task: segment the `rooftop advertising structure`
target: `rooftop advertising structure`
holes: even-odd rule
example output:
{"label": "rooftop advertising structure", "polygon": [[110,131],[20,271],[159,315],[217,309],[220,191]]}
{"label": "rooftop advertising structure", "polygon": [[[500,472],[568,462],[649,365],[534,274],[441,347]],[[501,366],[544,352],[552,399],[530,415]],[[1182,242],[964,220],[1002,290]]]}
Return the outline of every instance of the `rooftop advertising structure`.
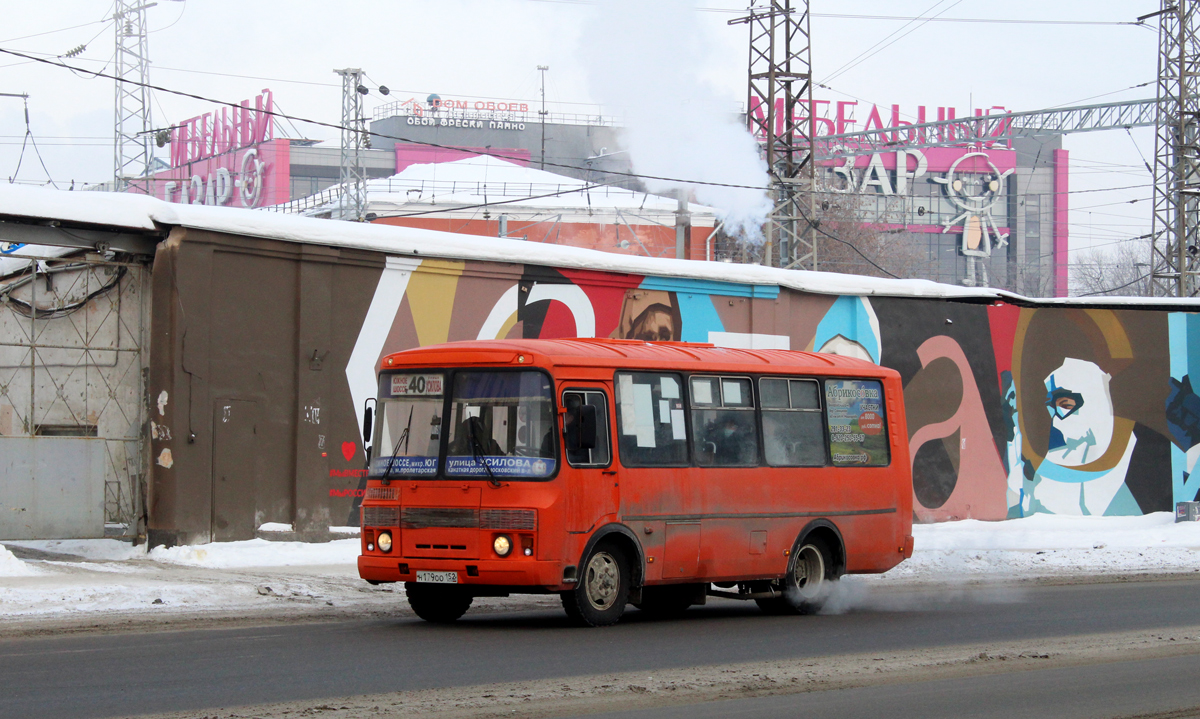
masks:
{"label": "rooftop advertising structure", "polygon": [[178,123],[171,128],[170,145],[170,169],[155,173],[149,182],[149,193],[169,202],[253,208],[281,203],[289,199],[289,141],[274,137],[273,108],[273,92],[267,88],[258,96],[233,107],[223,107]]}

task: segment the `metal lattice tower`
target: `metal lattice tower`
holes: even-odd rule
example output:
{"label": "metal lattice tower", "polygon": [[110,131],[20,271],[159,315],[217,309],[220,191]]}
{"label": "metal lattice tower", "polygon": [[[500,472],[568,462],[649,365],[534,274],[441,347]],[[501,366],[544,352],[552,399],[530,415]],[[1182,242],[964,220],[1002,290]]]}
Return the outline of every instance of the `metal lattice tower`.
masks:
{"label": "metal lattice tower", "polygon": [[333,71],[343,78],[340,181],[342,188],[339,219],[354,221],[363,221],[366,214],[367,199],[366,176],[363,164],[363,152],[368,143],[366,129],[363,102],[365,88],[362,83],[363,70],[347,68]]}
{"label": "metal lattice tower", "polygon": [[1152,241],[1152,294],[1190,298],[1197,294],[1200,247],[1198,233],[1200,229],[1200,46],[1195,27],[1198,0],[1163,0],[1159,14],[1158,106],[1154,178]]}
{"label": "metal lattice tower", "polygon": [[[144,3],[139,0],[116,0],[113,18],[116,38],[114,64],[115,86],[114,175],[117,190],[122,191],[139,186],[138,179],[148,176],[152,159],[151,114],[149,91],[146,85],[149,80],[149,65],[146,10],[156,3]],[[143,191],[148,191],[147,183],[143,181],[139,184]]]}
{"label": "metal lattice tower", "polygon": [[[750,32],[747,119],[750,131],[764,144],[765,157],[771,177],[771,195],[774,207],[765,226],[764,264],[815,270],[818,266],[812,226],[805,218],[813,217],[814,164],[811,160],[811,121],[812,91],[809,5],[807,0],[754,0],[746,17],[731,20],[729,24],[748,24]],[[797,118],[797,103],[802,103],[801,117]],[[756,116],[755,108],[761,108],[761,117]]]}

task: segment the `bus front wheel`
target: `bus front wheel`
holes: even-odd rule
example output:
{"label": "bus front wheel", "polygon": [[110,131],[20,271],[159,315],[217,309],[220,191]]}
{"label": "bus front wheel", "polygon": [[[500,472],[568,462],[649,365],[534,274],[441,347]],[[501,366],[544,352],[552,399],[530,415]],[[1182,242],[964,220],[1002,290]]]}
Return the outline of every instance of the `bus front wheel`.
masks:
{"label": "bus front wheel", "polygon": [[631,573],[628,560],[619,547],[609,542],[599,542],[582,564],[582,571],[574,588],[561,594],[564,609],[570,618],[577,623],[595,627],[612,625],[618,621],[624,612],[628,599],[631,581]]}
{"label": "bus front wheel", "polygon": [[415,614],[423,620],[434,623],[450,623],[461,617],[469,608],[474,600],[472,596],[456,586],[445,586],[433,584],[424,584],[409,582],[404,585],[408,601]]}
{"label": "bus front wheel", "polygon": [[781,582],[782,596],[755,600],[761,609],[768,614],[816,614],[828,598],[832,583],[836,578],[836,569],[831,550],[821,538],[812,538],[804,541],[789,564],[788,573]]}

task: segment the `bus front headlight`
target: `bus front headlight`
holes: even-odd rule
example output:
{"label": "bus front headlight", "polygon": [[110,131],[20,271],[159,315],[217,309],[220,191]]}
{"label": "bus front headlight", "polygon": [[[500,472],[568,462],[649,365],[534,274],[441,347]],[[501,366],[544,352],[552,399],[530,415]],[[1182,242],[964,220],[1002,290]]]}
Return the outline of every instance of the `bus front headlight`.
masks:
{"label": "bus front headlight", "polygon": [[512,546],[511,539],[505,535],[499,535],[494,539],[493,546],[495,553],[502,557],[506,556],[511,552]]}
{"label": "bus front headlight", "polygon": [[377,544],[381,552],[390,552],[393,542],[390,532],[381,532],[377,539]]}

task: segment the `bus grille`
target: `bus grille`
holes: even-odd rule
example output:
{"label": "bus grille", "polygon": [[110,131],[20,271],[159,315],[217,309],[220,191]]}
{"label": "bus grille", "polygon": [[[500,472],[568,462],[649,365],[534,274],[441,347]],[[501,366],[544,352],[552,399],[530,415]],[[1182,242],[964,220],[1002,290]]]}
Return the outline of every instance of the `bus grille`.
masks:
{"label": "bus grille", "polygon": [[478,528],[478,510],[471,508],[445,508],[405,507],[402,513],[401,527],[407,529],[434,528]]}
{"label": "bus grille", "polygon": [[486,529],[515,530],[536,530],[536,511],[529,509],[481,509],[479,515],[479,527]]}
{"label": "bus grille", "polygon": [[394,507],[385,507],[369,506],[367,507],[362,507],[362,526],[370,526],[393,527],[398,525],[398,508]]}
{"label": "bus grille", "polygon": [[377,500],[394,501],[399,499],[399,487],[368,487],[364,498],[372,500]]}
{"label": "bus grille", "polygon": [[536,511],[529,509],[496,509],[450,508],[407,507],[402,510],[400,526],[406,529],[437,528],[474,528],[508,530],[536,530]]}

